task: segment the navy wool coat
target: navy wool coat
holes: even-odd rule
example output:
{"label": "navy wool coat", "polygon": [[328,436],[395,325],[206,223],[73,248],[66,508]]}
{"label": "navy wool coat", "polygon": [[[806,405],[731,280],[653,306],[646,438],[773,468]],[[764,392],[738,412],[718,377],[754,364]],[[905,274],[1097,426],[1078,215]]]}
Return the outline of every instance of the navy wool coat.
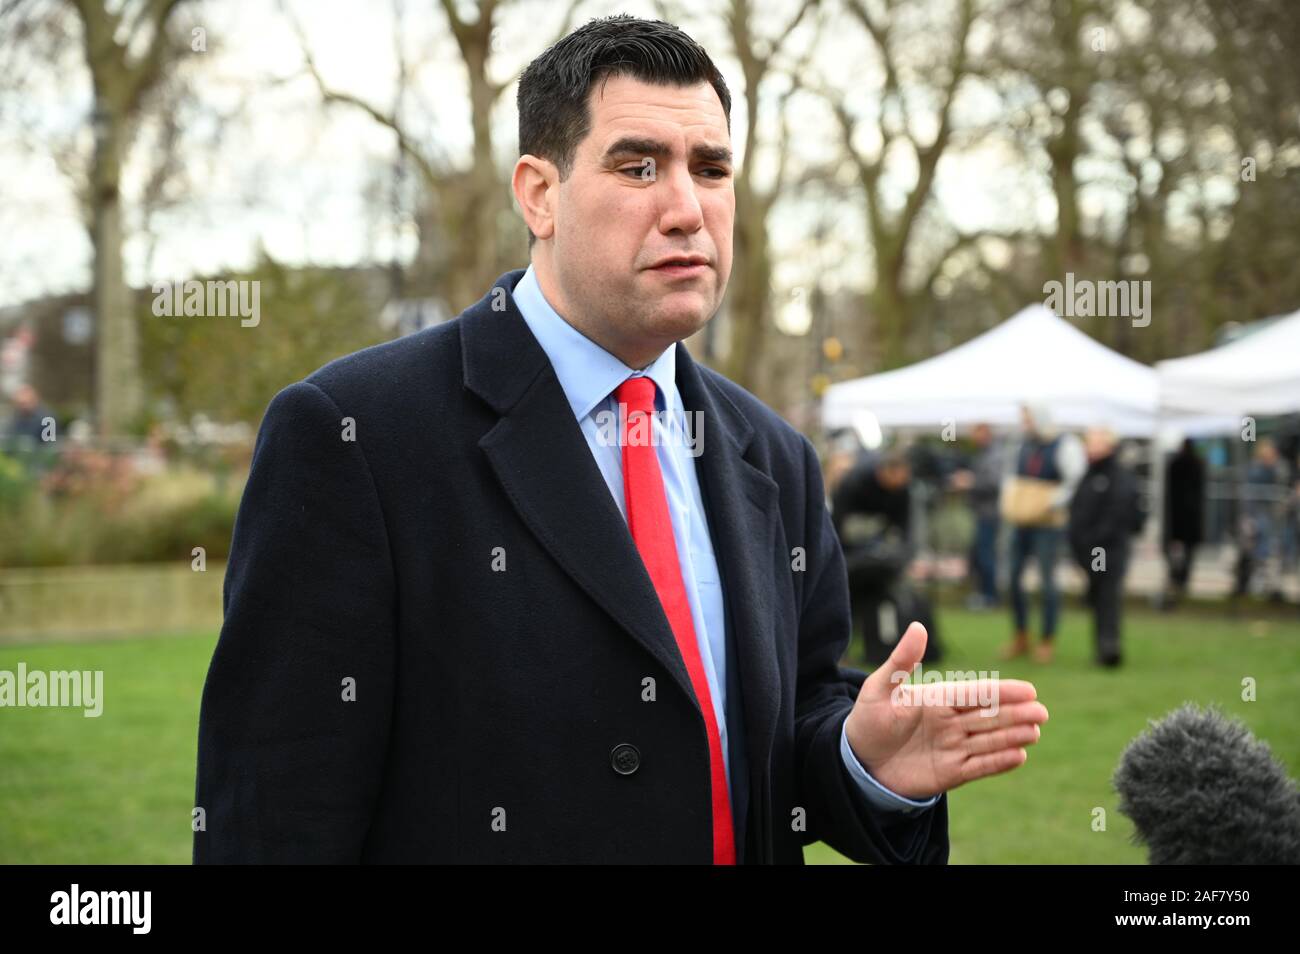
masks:
{"label": "navy wool coat", "polygon": [[[623,517],[598,470],[553,369],[508,294],[525,272],[505,273],[483,299],[449,322],[339,358],[276,394],[265,413],[236,521],[223,589],[224,621],[203,691],[198,739],[195,863],[711,863],[710,765],[705,725],[671,630]],[[702,451],[696,463],[725,596],[729,667],[728,718],[739,863],[803,863],[802,846],[821,839],[861,863],[947,863],[947,797],[915,816],[868,809],[840,757],[840,730],[865,675],[837,665],[851,635],[845,563],[827,511],[818,461],[810,442],[750,393],[693,359],[679,342],[675,374],[685,410],[702,413]]]}

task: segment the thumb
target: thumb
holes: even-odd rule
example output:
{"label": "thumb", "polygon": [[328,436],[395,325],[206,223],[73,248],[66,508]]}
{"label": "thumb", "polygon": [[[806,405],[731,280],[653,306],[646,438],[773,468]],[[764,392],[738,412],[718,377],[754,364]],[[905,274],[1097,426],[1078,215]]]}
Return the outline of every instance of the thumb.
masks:
{"label": "thumb", "polygon": [[905,676],[909,676],[922,659],[928,640],[928,633],[921,623],[913,621],[904,632],[886,662],[872,673],[864,687],[870,695],[878,697],[888,697],[901,682],[906,681]]}

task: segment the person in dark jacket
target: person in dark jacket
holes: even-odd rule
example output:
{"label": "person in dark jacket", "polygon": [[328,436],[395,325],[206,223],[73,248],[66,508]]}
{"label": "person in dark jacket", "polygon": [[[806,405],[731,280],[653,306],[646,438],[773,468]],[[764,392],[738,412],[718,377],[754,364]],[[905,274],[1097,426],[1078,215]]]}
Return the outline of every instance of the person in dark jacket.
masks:
{"label": "person in dark jacket", "polygon": [[1166,472],[1166,503],[1163,548],[1169,571],[1169,587],[1163,604],[1165,608],[1171,608],[1186,595],[1196,547],[1203,539],[1203,503],[1205,495],[1205,465],[1197,453],[1190,438],[1185,438],[1179,451],[1169,461]]}
{"label": "person in dark jacket", "polygon": [[0,452],[15,455],[30,475],[37,476],[52,467],[58,448],[54,413],[45,405],[36,389],[28,383],[18,386],[13,398],[13,407],[6,429],[0,432]]}
{"label": "person in dark jacket", "polygon": [[928,638],[922,622],[910,624],[888,665],[869,675],[838,667],[852,631],[845,562],[828,513],[820,465],[810,440],[742,387],[694,360],[684,342],[717,313],[731,272],[734,205],[727,87],[704,49],[671,24],[619,16],[590,21],[542,53],[521,74],[514,195],[533,239],[527,268],[510,269],[455,319],[336,359],[279,391],[266,409],[237,516],[223,588],[224,621],[205,682],[199,714],[193,860],[198,863],[802,864],[804,846],[820,839],[852,860],[880,864],[948,861],[948,790],[1020,766],[1048,716],[1029,681],[987,680],[1000,711],[992,718],[889,680],[921,662]]}
{"label": "person in dark jacket", "polygon": [[[910,459],[897,445],[880,452],[864,451],[838,482],[831,497],[832,523],[843,548],[853,614],[862,630],[865,660],[874,667],[883,664],[908,621],[895,618],[882,625],[879,621],[882,605],[920,611],[913,604],[910,589],[905,586],[904,574],[914,555],[910,531],[911,496],[909,487],[912,475]],[[932,621],[924,621],[930,634],[925,661],[933,661],[937,647]]]}
{"label": "person in dark jacket", "polygon": [[968,604],[969,608],[985,609],[997,606],[999,601],[997,585],[997,539],[999,528],[999,499],[1004,467],[1003,449],[994,439],[991,427],[986,423],[976,424],[972,436],[977,448],[971,464],[969,482],[965,484],[969,492],[969,505],[975,521],[975,531],[968,560],[977,588]]}
{"label": "person in dark jacket", "polygon": [[1239,532],[1239,547],[1241,551],[1235,595],[1240,596],[1251,590],[1279,601],[1283,599],[1280,571],[1283,529],[1288,496],[1291,483],[1286,462],[1281,458],[1276,443],[1268,436],[1257,441],[1252,460],[1246,469],[1244,511]]}
{"label": "person in dark jacket", "polygon": [[1089,464],[1071,499],[1067,532],[1071,554],[1088,575],[1087,600],[1092,610],[1094,625],[1095,661],[1102,666],[1114,667],[1121,663],[1120,622],[1123,582],[1130,558],[1130,536],[1140,527],[1142,520],[1135,477],[1119,460],[1116,452],[1118,441],[1114,431],[1104,427],[1091,427],[1085,433],[1085,446]]}
{"label": "person in dark jacket", "polygon": [[851,589],[868,590],[878,595],[904,571],[913,554],[910,536],[910,462],[901,448],[891,448],[882,452],[863,452],[854,465],[837,484],[830,501],[835,530],[846,552]]}

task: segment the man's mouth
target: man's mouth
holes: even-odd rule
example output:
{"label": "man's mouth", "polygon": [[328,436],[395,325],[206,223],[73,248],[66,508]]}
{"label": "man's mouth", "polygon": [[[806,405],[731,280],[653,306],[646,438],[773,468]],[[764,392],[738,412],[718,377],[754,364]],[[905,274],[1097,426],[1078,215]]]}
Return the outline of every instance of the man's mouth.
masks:
{"label": "man's mouth", "polygon": [[671,278],[690,278],[702,275],[709,266],[707,259],[701,256],[683,256],[664,259],[650,270]]}

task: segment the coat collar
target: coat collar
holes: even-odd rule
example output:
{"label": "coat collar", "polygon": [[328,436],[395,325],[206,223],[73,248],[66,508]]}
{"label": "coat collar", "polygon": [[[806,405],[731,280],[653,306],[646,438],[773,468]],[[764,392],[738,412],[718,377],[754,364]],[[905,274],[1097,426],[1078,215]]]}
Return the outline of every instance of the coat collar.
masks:
{"label": "coat collar", "polygon": [[625,380],[636,373],[651,377],[658,387],[659,408],[674,418],[678,411],[675,402],[675,355],[678,344],[672,343],[642,371],[632,369],[621,360],[572,326],[555,311],[541,290],[534,268],[530,266],[512,290],[512,297],[534,337],[545,352],[570,403],[576,419],[581,422]]}
{"label": "coat collar", "polygon": [[[567,574],[631,636],[669,671],[687,698],[695,702],[690,680],[666,617],[627,526],[600,473],[550,361],[525,322],[510,293],[526,272],[523,268],[504,273],[484,297],[460,316],[464,384],[501,417],[478,442],[520,518]],[[719,567],[739,663],[750,768],[767,772],[781,699],[781,686],[776,652],[773,562],[784,564],[789,554],[778,554],[778,486],[746,457],[755,433],[752,424],[679,341],[674,372],[685,412],[699,412],[701,451],[696,466]]]}

